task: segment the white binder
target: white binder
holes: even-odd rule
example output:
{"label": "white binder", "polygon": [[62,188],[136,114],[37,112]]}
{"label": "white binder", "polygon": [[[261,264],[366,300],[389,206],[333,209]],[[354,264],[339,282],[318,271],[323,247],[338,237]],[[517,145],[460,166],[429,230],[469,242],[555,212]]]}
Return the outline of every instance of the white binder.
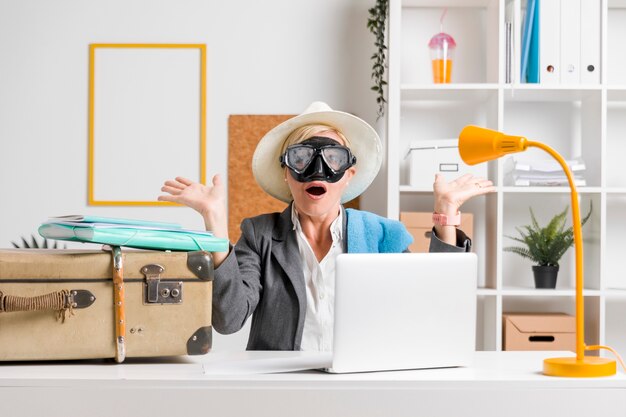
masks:
{"label": "white binder", "polygon": [[539,82],[542,84],[559,84],[561,68],[560,61],[560,38],[561,34],[560,23],[561,0],[540,0],[539,5],[539,59],[540,69]]}
{"label": "white binder", "polygon": [[505,20],[512,22],[511,45],[511,83],[521,83],[521,58],[522,50],[521,46],[522,28],[522,19],[521,0],[507,0],[505,11]]}
{"label": "white binder", "polygon": [[561,40],[560,59],[561,65],[560,78],[561,84],[576,84],[580,83],[581,68],[580,63],[581,45],[581,32],[580,28],[581,22],[581,3],[587,0],[561,0]]}
{"label": "white binder", "polygon": [[600,40],[601,34],[601,0],[580,0],[581,4],[580,34],[581,46],[580,52],[581,58],[580,82],[583,84],[600,84],[600,50],[601,44]]}

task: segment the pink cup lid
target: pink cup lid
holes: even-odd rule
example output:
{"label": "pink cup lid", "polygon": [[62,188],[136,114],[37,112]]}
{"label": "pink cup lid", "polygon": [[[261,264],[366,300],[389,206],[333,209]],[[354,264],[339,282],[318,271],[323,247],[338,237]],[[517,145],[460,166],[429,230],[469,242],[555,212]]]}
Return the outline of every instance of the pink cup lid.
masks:
{"label": "pink cup lid", "polygon": [[453,38],[449,35],[442,32],[435,35],[430,39],[429,43],[429,47],[434,49],[435,48],[443,48],[446,44],[448,48],[455,48],[456,44]]}

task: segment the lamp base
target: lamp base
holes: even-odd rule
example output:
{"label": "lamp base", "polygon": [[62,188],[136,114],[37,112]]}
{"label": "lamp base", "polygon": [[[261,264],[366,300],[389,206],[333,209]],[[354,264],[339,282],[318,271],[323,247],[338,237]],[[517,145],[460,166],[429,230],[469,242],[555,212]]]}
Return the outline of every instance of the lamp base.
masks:
{"label": "lamp base", "polygon": [[582,360],[579,360],[575,357],[570,357],[550,358],[544,360],[543,373],[549,376],[572,377],[598,377],[616,375],[616,361],[608,358],[594,357],[584,356]]}

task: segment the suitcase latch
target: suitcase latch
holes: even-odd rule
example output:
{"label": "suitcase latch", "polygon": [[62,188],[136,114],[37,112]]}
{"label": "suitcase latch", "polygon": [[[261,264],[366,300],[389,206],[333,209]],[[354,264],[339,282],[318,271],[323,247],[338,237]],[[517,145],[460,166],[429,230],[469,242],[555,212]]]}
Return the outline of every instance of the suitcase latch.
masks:
{"label": "suitcase latch", "polygon": [[144,300],[144,304],[173,304],[182,303],[183,290],[181,281],[161,281],[161,275],[165,270],[165,268],[157,264],[150,264],[142,267],[141,271],[145,276],[146,282],[144,288],[145,295]]}

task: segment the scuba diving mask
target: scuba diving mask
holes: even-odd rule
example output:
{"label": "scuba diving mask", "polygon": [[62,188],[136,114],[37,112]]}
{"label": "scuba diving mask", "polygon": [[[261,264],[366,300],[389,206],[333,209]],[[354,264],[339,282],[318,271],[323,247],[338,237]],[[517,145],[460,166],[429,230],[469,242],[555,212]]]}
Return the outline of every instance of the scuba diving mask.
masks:
{"label": "scuba diving mask", "polygon": [[284,153],[279,159],[281,163],[281,167],[287,166],[292,176],[296,181],[305,183],[315,181],[323,181],[331,183],[335,183],[341,179],[347,169],[356,164],[356,158],[351,152],[349,148],[342,146],[335,140],[325,137],[321,137],[315,136],[297,144],[289,146]]}

